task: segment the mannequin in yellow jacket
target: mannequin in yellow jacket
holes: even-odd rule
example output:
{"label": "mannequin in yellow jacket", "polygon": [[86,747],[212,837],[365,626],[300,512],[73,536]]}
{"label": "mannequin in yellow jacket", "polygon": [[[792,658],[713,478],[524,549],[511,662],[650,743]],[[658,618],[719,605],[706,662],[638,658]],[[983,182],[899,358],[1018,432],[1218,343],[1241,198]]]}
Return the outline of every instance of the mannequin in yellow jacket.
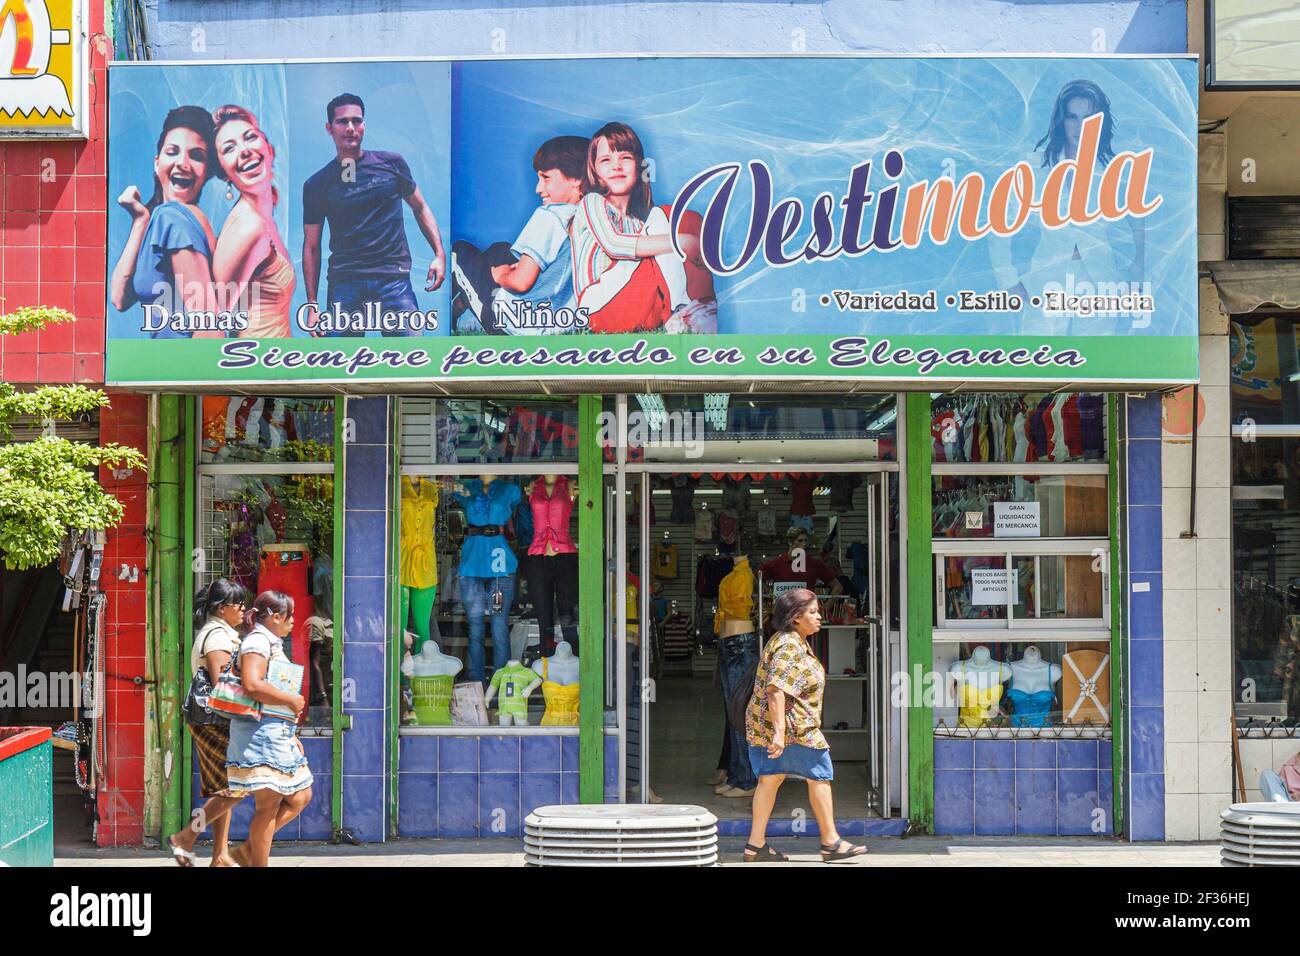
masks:
{"label": "mannequin in yellow jacket", "polygon": [[[758,653],[758,640],[752,616],[754,604],[754,575],[742,546],[738,544],[733,569],[720,581],[717,611],[714,620],[714,630],[718,638],[719,677],[724,697],[724,714],[726,701],[732,694],[745,691],[734,686]],[[749,764],[748,750],[743,733],[731,727],[725,717],[724,738],[717,776],[713,780],[715,793],[721,796],[740,798],[752,797],[757,781]]]}

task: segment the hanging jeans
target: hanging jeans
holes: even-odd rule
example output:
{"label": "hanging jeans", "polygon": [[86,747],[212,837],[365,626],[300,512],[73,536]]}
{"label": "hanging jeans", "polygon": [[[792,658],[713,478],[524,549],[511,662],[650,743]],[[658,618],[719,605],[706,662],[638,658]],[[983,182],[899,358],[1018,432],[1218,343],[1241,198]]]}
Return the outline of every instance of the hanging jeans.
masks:
{"label": "hanging jeans", "polygon": [[[508,664],[510,648],[508,625],[509,612],[514,598],[515,581],[513,575],[490,578],[463,576],[459,577],[459,592],[468,623],[468,681],[484,681],[485,675],[484,617],[488,617],[491,623],[494,663],[494,671],[503,668]],[[502,592],[498,610],[494,608],[493,593],[498,589]]]}
{"label": "hanging jeans", "polygon": [[529,582],[529,596],[532,601],[539,626],[540,646],[545,657],[554,654],[556,643],[554,632],[556,622],[560,624],[564,640],[570,644],[576,655],[578,651],[576,608],[578,597],[578,562],[576,553],[533,555],[528,558]]}
{"label": "hanging jeans", "polygon": [[749,667],[757,660],[759,653],[758,636],[751,633],[718,640],[718,651],[720,658],[720,673],[724,704],[724,728],[730,739],[726,782],[731,786],[746,790],[755,788],[758,782],[749,761],[748,744],[743,731],[734,729],[726,716],[725,701],[729,699]]}

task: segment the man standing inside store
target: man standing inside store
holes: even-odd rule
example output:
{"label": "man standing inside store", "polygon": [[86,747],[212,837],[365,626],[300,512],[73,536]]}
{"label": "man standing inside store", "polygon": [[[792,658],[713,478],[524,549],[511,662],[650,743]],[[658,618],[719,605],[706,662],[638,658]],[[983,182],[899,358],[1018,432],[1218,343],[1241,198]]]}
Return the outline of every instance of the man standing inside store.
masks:
{"label": "man standing inside store", "polygon": [[[316,335],[364,336],[366,329],[360,321],[338,323],[320,316],[317,303],[323,226],[328,222],[330,235],[328,273],[327,310],[356,317],[368,314],[381,315],[386,312],[415,312],[419,309],[410,280],[412,262],[403,220],[402,202],[410,206],[418,225],[435,254],[426,274],[426,292],[440,288],[445,276],[445,253],[436,217],[414,181],[407,161],[399,153],[362,149],[366,111],[361,97],[345,92],[328,102],[326,130],[335,144],[336,157],[308,179],[303,188],[303,243],[302,263],[307,304],[304,325]],[[377,329],[385,336],[423,335],[425,323],[412,321]]]}

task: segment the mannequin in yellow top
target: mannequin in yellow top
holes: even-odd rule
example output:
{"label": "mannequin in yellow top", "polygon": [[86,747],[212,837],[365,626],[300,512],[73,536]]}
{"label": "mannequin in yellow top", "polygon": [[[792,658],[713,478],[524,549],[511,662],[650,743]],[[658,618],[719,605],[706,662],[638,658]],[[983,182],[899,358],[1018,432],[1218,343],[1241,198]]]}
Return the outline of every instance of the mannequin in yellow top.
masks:
{"label": "mannequin in yellow top", "polygon": [[754,605],[754,577],[743,542],[738,541],[732,570],[720,581],[718,605],[714,620],[714,630],[718,637],[718,661],[724,713],[724,734],[717,775],[712,781],[715,793],[723,797],[748,798],[753,796],[757,781],[749,760],[749,752],[743,729],[732,726],[727,715],[727,703],[735,694],[752,692],[752,687],[741,686],[747,682],[752,685],[751,670],[757,661],[759,653],[758,637],[752,616]]}
{"label": "mannequin in yellow top", "polygon": [[953,662],[948,671],[956,680],[959,705],[959,726],[966,728],[977,728],[999,715],[998,705],[1003,693],[1004,684],[1010,680],[1012,673],[1009,665],[992,659],[987,647],[977,646],[969,659]]}
{"label": "mannequin in yellow top", "polygon": [[533,663],[532,669],[541,679],[541,687],[545,704],[545,711],[541,721],[543,726],[568,725],[577,725],[579,716],[579,662],[568,642],[561,641],[556,644],[555,654],[550,657],[543,657]]}
{"label": "mannequin in yellow top", "polygon": [[439,490],[435,479],[405,476],[401,480],[400,540],[401,619],[404,628],[410,615],[414,617],[410,624],[418,637],[412,652],[418,655],[430,635],[430,622],[436,599],[438,577],[435,544],[436,513],[439,500]]}

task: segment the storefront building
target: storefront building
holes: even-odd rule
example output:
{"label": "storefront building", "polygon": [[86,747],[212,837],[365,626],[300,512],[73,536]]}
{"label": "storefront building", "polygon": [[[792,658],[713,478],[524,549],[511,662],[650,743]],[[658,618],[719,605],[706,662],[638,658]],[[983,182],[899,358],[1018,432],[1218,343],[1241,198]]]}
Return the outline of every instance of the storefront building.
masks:
{"label": "storefront building", "polygon": [[[1196,64],[1181,57],[796,58],[390,61],[380,94],[375,63],[123,65],[111,70],[114,195],[146,178],[167,111],[198,102],[218,116],[213,158],[223,177],[194,201],[210,221],[220,268],[226,224],[242,209],[262,208],[264,246],[233,280],[242,299],[200,328],[186,291],[175,309],[109,304],[109,382],[152,396],[160,743],[172,757],[160,795],[164,829],[194,805],[191,753],[180,717],[194,589],[220,576],[296,598],[289,654],[304,667],[308,712],[300,734],[317,782],[311,808],[279,838],[519,835],[527,812],[545,803],[666,800],[714,807],[726,833],[747,830],[748,801],[712,792],[725,718],[712,679],[717,638],[765,630],[771,593],[803,580],[823,594],[826,731],[837,761],[836,808],[849,833],[1165,835],[1160,392],[1199,380],[1194,234]],[[365,320],[383,321],[384,302],[344,291],[347,219],[314,199],[313,172],[348,172],[347,137],[326,138],[320,119],[350,108],[364,113],[367,145],[394,150],[405,260],[418,307],[392,320],[412,337],[321,337],[313,291],[341,323],[351,294]],[[579,132],[589,178],[609,153],[626,153],[647,189],[640,211],[547,194],[545,142]],[[542,281],[558,254],[521,225],[564,205],[574,295],[510,299],[516,256]],[[543,105],[599,88],[601,77],[657,93],[659,104],[603,106],[622,125],[594,137]],[[716,81],[723,103],[764,102],[740,123],[707,100],[668,120],[696,74]],[[809,158],[776,135],[798,116],[815,117],[785,139],[827,142],[825,157]],[[127,211],[109,222],[110,267],[130,246]],[[493,241],[515,238],[507,272],[483,278]],[[772,831],[803,832],[806,811],[779,803]],[[973,119],[1007,132],[995,143],[974,143],[962,132]],[[735,607],[723,582],[744,568],[749,606]],[[395,104],[421,113],[420,139],[399,124]],[[857,89],[875,90],[876,119],[851,106]],[[911,145],[917,116],[935,125],[928,145]],[[1111,139],[1112,114],[1147,140]],[[870,148],[843,145],[848,128],[877,139]],[[715,130],[710,144],[685,146],[699,128]],[[321,221],[333,259],[322,277]],[[178,160],[182,192],[197,179]],[[365,104],[325,102],[345,90]]]}

